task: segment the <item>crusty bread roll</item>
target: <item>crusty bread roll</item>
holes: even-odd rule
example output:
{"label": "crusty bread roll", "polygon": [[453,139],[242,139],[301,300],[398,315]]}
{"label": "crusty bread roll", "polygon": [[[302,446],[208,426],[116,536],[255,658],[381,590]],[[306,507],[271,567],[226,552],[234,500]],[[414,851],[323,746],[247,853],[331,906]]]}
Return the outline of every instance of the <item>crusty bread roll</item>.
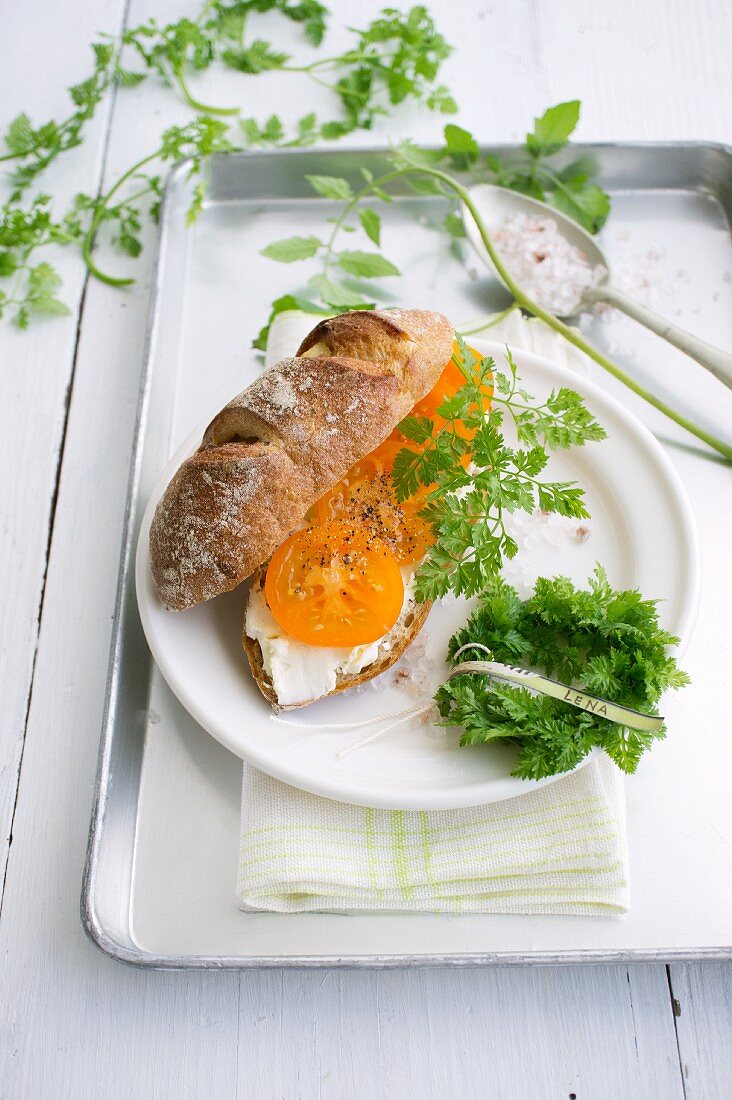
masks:
{"label": "crusty bread roll", "polygon": [[[336,673],[336,688],[319,698],[327,697],[364,683],[379,675],[396,663],[420,631],[432,606],[432,601],[423,603],[410,603],[406,605],[397,621],[382,641],[376,659],[357,673]],[[260,643],[247,634],[245,615],[242,643],[254,678],[261,692],[276,711],[292,711],[317,700],[312,698],[284,705],[279,702],[272,680],[265,667]],[[251,580],[250,601],[254,598],[255,593],[264,589],[267,563],[256,570]]]}
{"label": "crusty bread roll", "polygon": [[299,525],[308,509],[360,459],[378,446],[436,382],[452,351],[453,328],[444,316],[429,311],[397,310],[347,313],[320,323],[303,342],[296,357],[275,365],[226,406],[209,425],[199,450],[179,467],[155,510],[150,533],[151,573],[162,602],[171,610],[182,610],[234,588],[266,562],[279,544]]}

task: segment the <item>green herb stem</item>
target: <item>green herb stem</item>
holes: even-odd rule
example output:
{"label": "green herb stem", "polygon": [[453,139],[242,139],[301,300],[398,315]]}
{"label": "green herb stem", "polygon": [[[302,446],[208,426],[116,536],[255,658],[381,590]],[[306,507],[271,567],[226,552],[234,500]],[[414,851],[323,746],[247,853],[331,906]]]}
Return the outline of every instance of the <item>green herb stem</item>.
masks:
{"label": "green herb stem", "polygon": [[359,202],[377,187],[381,187],[385,184],[396,178],[402,177],[405,173],[403,169],[395,169],[395,170],[369,182],[346,203],[339,216],[335,219],[332,231],[326,243],[323,258],[323,271],[326,275],[333,260],[335,240],[349,214],[358,206]]}
{"label": "green herb stem", "polygon": [[498,313],[493,315],[486,321],[479,325],[468,328],[461,326],[457,326],[460,333],[465,336],[477,335],[499,324],[519,308],[517,302],[513,302],[510,306]]}
{"label": "green herb stem", "polygon": [[202,113],[220,116],[231,116],[241,114],[241,108],[237,107],[226,108],[213,106],[205,104],[195,98],[190,91],[187,85],[184,74],[182,69],[175,69],[175,75],[178,86],[187,104],[193,109]]}
{"label": "green herb stem", "polygon": [[100,281],[108,285],[118,287],[128,286],[134,283],[134,279],[130,277],[116,277],[108,275],[100,270],[94,263],[92,255],[97,230],[104,217],[105,212],[111,199],[123,185],[143,167],[158,158],[160,154],[158,150],[141,159],[133,165],[120,177],[97,205],[89,227],[82,242],[82,256],[89,272]]}
{"label": "green herb stem", "polygon": [[280,71],[284,71],[296,73],[302,73],[310,75],[317,69],[330,67],[335,68],[344,64],[355,64],[365,61],[372,60],[371,55],[360,53],[348,53],[341,55],[320,59],[313,62],[308,65],[298,66],[284,65],[280,66]]}
{"label": "green herb stem", "polygon": [[586,340],[583,336],[532,300],[512,277],[504,265],[493,243],[481,216],[467,189],[447,173],[435,168],[420,165],[402,170],[406,174],[426,174],[439,180],[455,192],[473,217],[486,250],[499,276],[521,307],[540,319],[596,362],[635,393],[687,431],[704,442],[728,460],[732,462],[732,446],[719,439],[664,402],[639,383]]}

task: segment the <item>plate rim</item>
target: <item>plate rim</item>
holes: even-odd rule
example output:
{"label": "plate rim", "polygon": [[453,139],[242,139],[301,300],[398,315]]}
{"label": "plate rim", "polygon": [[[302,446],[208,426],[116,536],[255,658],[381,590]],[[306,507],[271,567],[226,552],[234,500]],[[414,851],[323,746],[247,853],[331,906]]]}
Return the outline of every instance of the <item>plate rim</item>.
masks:
{"label": "plate rim", "polygon": [[[134,558],[136,603],[145,636],[153,658],[169,688],[202,729],[239,758],[281,781],[317,796],[362,806],[396,810],[439,811],[485,805],[522,796],[574,773],[598,757],[601,749],[594,749],[571,771],[537,780],[523,780],[521,790],[487,797],[469,793],[474,787],[489,786],[496,779],[421,795],[419,791],[400,797],[386,789],[380,794],[344,790],[344,785],[324,774],[319,780],[302,779],[296,766],[289,769],[286,758],[275,762],[261,758],[255,746],[243,753],[241,742],[211,722],[172,670],[163,649],[155,644],[155,629],[151,617],[147,589],[152,586],[149,571],[148,536],[153,511],[173,472],[195,445],[205,426],[205,422],[189,434],[171,456],[156,481],[142,515]],[[645,425],[613,395],[590,378],[537,353],[517,347],[511,353],[542,370],[558,373],[557,384],[588,388],[583,396],[591,402],[596,397],[621,419],[625,428],[652,456],[673,492],[681,524],[682,538],[687,552],[689,581],[676,630],[680,639],[676,656],[681,656],[689,643],[698,613],[701,591],[701,558],[698,528],[687,491],[665,449]],[[471,345],[486,356],[503,356],[509,343],[478,338],[471,339]]]}

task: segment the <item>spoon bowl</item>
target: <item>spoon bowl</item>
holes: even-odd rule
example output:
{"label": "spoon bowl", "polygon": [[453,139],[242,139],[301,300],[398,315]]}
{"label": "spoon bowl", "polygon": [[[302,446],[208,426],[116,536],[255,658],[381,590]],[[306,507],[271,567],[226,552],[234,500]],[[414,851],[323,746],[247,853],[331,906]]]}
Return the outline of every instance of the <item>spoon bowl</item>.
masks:
{"label": "spoon bowl", "polygon": [[[496,237],[509,220],[521,214],[553,222],[562,238],[580,252],[592,274],[592,283],[573,294],[564,285],[565,294],[561,310],[552,309],[550,304],[534,296],[534,304],[560,317],[573,317],[596,302],[604,302],[622,311],[701,364],[727,386],[732,389],[732,355],[700,339],[668,321],[612,284],[609,264],[605,255],[592,235],[571,218],[541,201],[511,190],[491,184],[472,185],[468,192],[481,220],[499,255],[501,249]],[[463,204],[462,215],[467,237],[483,261],[500,280],[504,281],[487,252],[477,223],[469,209]],[[507,258],[503,264],[520,289],[527,306],[531,308],[532,292],[521,285],[520,277],[512,269]]]}
{"label": "spoon bowl", "polygon": [[[511,190],[491,184],[479,184],[470,188],[470,194],[491,237],[495,236],[509,220],[519,215],[531,216],[552,221],[562,237],[582,254],[589,268],[596,270],[601,267],[605,271],[598,280],[598,285],[609,282],[609,267],[606,257],[592,236],[572,219],[541,201]],[[480,257],[500,280],[500,275],[485,248],[474,218],[464,209],[463,218],[468,238]],[[571,307],[557,314],[562,317],[574,317],[589,303],[590,295],[579,293]]]}

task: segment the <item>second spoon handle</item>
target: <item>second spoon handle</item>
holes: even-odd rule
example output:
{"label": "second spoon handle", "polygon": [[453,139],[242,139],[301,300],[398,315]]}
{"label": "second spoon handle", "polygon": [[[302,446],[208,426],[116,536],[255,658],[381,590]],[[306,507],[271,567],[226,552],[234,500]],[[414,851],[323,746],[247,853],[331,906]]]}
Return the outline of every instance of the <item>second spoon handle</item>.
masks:
{"label": "second spoon handle", "polygon": [[728,387],[732,389],[732,355],[700,339],[678,326],[670,322],[625,293],[609,284],[597,288],[592,295],[592,301],[603,301],[617,308],[676,347],[706,368]]}

